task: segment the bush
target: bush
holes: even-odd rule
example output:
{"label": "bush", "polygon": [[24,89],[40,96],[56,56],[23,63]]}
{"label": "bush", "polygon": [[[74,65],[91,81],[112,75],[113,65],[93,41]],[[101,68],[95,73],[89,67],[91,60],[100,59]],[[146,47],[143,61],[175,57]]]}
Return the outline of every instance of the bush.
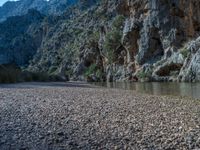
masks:
{"label": "bush", "polygon": [[94,73],[95,73],[95,72],[97,68],[96,64],[93,64],[89,66],[85,72],[84,75],[88,77],[89,76]]}
{"label": "bush", "polygon": [[92,32],[91,39],[93,40],[97,42],[98,42],[100,35],[101,34],[97,31],[93,33]]}
{"label": "bush", "polygon": [[147,73],[141,71],[141,72],[138,73],[137,76],[139,79],[143,79],[147,77],[148,77]]}
{"label": "bush", "polygon": [[108,34],[106,36],[105,42],[103,47],[104,49],[107,53],[107,55],[109,63],[110,63],[114,62],[117,56],[116,56],[115,52],[116,50],[121,44],[122,30],[123,25],[125,18],[123,16],[119,15],[120,16],[117,16],[114,20],[112,24],[112,28],[110,32],[108,32]]}
{"label": "bush", "polygon": [[58,81],[64,81],[60,76],[56,75],[51,75],[47,73],[41,72],[33,72],[23,71],[18,67],[14,65],[0,65],[0,83],[9,83],[26,82],[30,82],[34,81],[41,82]]}
{"label": "bush", "polygon": [[121,38],[122,35],[121,35],[120,31],[114,30],[113,30],[106,35],[106,39],[104,44],[104,48],[107,52],[107,55],[109,63],[111,63],[115,61],[115,56],[116,58],[115,53],[115,51],[120,44]]}
{"label": "bush", "polygon": [[121,15],[117,15],[119,16],[116,16],[112,24],[112,27],[117,29],[121,29],[123,26],[125,19],[125,17]]}
{"label": "bush", "polygon": [[45,73],[40,72],[38,73],[31,73],[32,77],[33,82],[34,81],[38,81],[45,82],[50,81],[50,76]]}
{"label": "bush", "polygon": [[24,71],[23,73],[22,71],[20,78],[20,82],[29,82],[33,81],[33,79],[32,74],[26,71]]}
{"label": "bush", "polygon": [[40,82],[48,82],[55,81],[53,82],[60,81],[64,81],[60,76],[56,75],[50,75],[46,73],[42,72],[24,72],[22,73],[23,77],[22,75],[21,80],[23,82],[29,82],[33,81]]}
{"label": "bush", "polygon": [[53,74],[55,72],[57,72],[55,71],[59,68],[56,66],[52,66],[51,68],[50,66],[49,73],[49,74]]}
{"label": "bush", "polygon": [[65,71],[65,75],[69,77],[73,75],[73,69],[69,69]]}
{"label": "bush", "polygon": [[137,74],[137,76],[136,74],[137,78],[141,80],[141,81],[144,80],[149,81],[150,77],[151,79],[152,74],[152,70],[150,69],[149,69],[145,71],[144,70],[140,70]]}
{"label": "bush", "polygon": [[14,83],[18,82],[20,76],[20,72],[21,73],[19,68],[14,65],[0,65],[0,83]]}
{"label": "bush", "polygon": [[97,78],[101,79],[103,77],[103,73],[99,68],[96,72],[96,74]]}
{"label": "bush", "polygon": [[187,57],[189,53],[189,50],[185,47],[181,49],[180,52],[183,56],[184,58],[188,58]]}

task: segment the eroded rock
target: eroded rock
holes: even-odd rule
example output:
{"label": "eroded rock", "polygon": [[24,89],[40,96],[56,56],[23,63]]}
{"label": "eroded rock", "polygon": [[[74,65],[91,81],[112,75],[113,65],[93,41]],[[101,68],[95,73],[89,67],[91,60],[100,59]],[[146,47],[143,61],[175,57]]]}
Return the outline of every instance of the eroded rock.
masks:
{"label": "eroded rock", "polygon": [[187,48],[189,52],[189,57],[186,59],[182,69],[181,70],[179,75],[179,79],[180,81],[195,82],[200,81],[200,38],[197,39],[189,43]]}

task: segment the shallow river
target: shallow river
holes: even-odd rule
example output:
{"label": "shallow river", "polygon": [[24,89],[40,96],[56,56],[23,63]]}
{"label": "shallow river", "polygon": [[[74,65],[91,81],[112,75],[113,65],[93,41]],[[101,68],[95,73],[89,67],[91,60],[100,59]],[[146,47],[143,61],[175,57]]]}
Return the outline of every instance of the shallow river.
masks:
{"label": "shallow river", "polygon": [[[200,99],[200,83],[163,83],[155,82],[152,82],[148,83],[93,83],[93,84],[110,88],[116,88],[130,90],[134,90],[140,93],[144,93],[156,95],[168,95],[181,96],[185,96],[193,98]],[[24,89],[31,88],[46,88],[63,87],[61,88],[70,87],[90,87],[90,84],[88,84],[84,82],[51,82],[47,83],[35,82],[31,82],[29,83],[7,84],[0,84],[0,89],[3,88],[20,88]]]}
{"label": "shallow river", "polygon": [[104,86],[110,88],[118,88],[130,90],[134,90],[140,92],[140,93],[144,93],[156,95],[168,95],[181,96],[185,96],[200,99],[200,83],[163,83],[155,82],[151,82],[149,83],[95,83],[95,85]]}

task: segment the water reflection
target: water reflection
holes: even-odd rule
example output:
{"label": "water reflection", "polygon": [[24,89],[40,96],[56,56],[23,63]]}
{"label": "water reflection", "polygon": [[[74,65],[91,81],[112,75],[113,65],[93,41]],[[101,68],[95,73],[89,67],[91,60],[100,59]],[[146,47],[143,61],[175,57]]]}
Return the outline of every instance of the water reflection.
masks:
{"label": "water reflection", "polygon": [[144,93],[158,95],[169,95],[182,96],[186,96],[194,98],[200,99],[200,83],[163,83],[155,82],[152,82],[148,83],[95,83],[95,85],[104,86],[110,88],[119,88],[129,90],[133,90],[137,91],[141,93]]}

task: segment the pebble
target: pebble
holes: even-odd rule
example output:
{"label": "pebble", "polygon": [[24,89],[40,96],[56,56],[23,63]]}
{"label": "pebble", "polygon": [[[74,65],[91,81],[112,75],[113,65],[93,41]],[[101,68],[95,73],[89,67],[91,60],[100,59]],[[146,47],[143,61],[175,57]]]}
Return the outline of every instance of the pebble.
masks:
{"label": "pebble", "polygon": [[145,95],[139,94],[134,91],[128,91],[116,89],[109,89],[96,87],[86,84],[78,83],[74,83],[72,88],[69,83],[56,83],[56,87],[53,83],[48,83],[39,84],[35,83],[31,88],[18,84],[13,88],[0,88],[0,140],[0,150],[15,149],[28,149],[35,148],[36,144],[38,149],[52,149],[54,150],[67,149],[154,149],[162,150],[163,149],[200,149],[200,123],[197,116],[200,116],[200,112],[195,110],[200,110],[200,104],[197,100],[175,97]]}

